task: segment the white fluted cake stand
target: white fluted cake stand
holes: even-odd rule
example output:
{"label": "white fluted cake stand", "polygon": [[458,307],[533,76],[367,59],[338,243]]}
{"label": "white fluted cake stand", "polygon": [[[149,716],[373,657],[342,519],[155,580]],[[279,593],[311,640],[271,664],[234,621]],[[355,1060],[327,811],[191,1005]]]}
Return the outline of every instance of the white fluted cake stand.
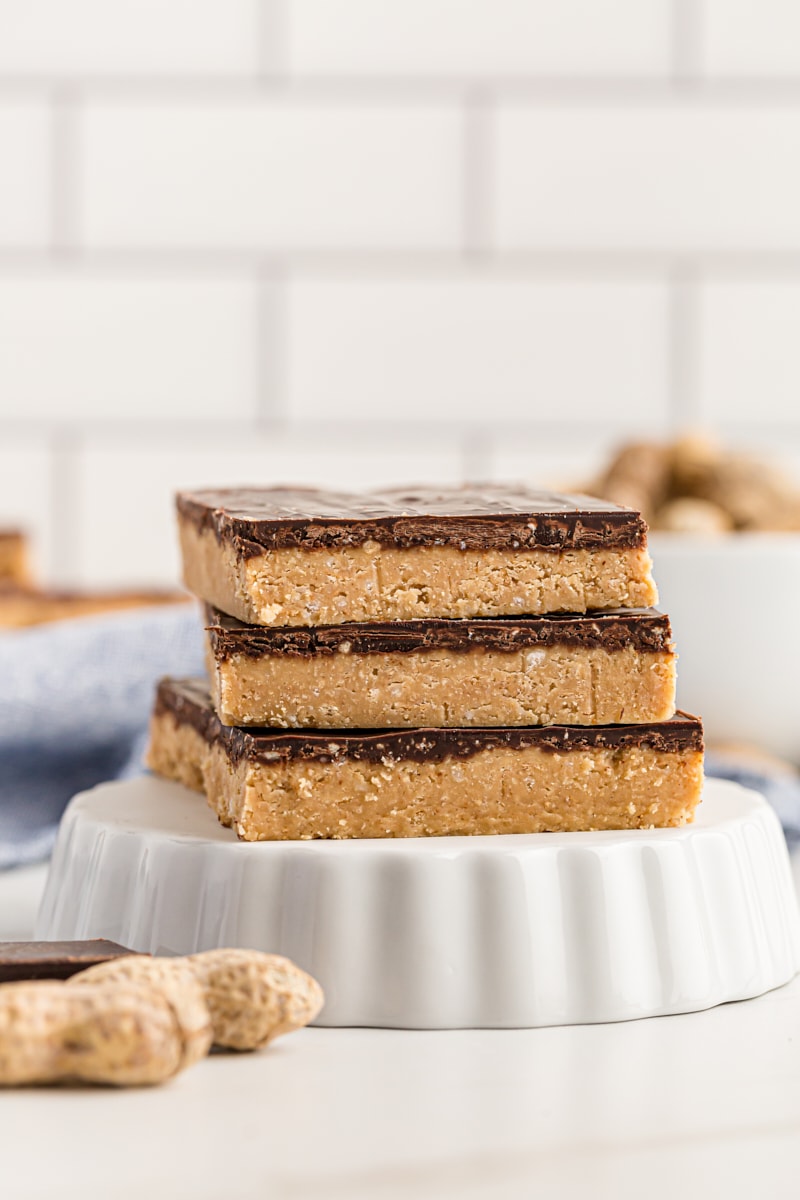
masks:
{"label": "white fluted cake stand", "polygon": [[35,936],[47,939],[109,938],[141,951],[181,954],[218,946],[246,946],[286,954],[318,978],[327,997],[318,1025],[417,1028],[520,1027],[612,1021],[693,1011],[763,993],[788,981],[800,967],[800,922],[782,830],[763,798],[732,783],[710,780],[694,826],[670,830],[386,840],[243,843],[218,824],[201,797],[177,784],[149,777],[97,787],[73,799],[62,821]]}

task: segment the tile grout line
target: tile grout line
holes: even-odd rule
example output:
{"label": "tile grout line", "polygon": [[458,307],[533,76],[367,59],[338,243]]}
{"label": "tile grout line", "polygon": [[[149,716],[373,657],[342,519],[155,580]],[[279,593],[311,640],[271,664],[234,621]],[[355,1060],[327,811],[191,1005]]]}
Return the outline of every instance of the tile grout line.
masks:
{"label": "tile grout line", "polygon": [[58,255],[77,250],[80,240],[79,201],[79,172],[78,155],[80,151],[79,139],[80,103],[78,88],[64,83],[51,91],[51,137],[50,154],[51,174],[50,187],[51,209],[51,251]]}
{"label": "tile grout line", "polygon": [[704,76],[703,32],[705,0],[672,0],[671,56],[672,80],[674,84],[703,84],[707,86],[709,82]]}
{"label": "tile grout line", "polygon": [[61,586],[75,584],[78,580],[80,573],[77,567],[81,554],[81,533],[78,516],[78,456],[81,446],[80,432],[62,427],[54,429],[50,439],[50,467],[49,524],[50,562],[49,566],[50,582]]}
{"label": "tile grout line", "polygon": [[290,18],[286,0],[258,0],[257,19],[257,48],[258,52],[257,71],[258,80],[263,84],[275,84],[285,79],[289,70],[290,32]]}
{"label": "tile grout line", "polygon": [[422,107],[443,102],[464,103],[477,91],[490,94],[498,104],[508,100],[535,105],[607,103],[616,107],[621,101],[713,103],[751,104],[800,103],[800,74],[703,76],[703,34],[691,0],[674,0],[678,11],[690,14],[687,19],[675,18],[671,40],[672,71],[666,75],[527,75],[443,77],[431,76],[309,76],[283,74],[289,53],[280,46],[290,41],[289,29],[282,33],[279,20],[264,19],[257,73],[222,76],[85,75],[72,82],[55,75],[10,76],[0,74],[0,97],[53,95],[54,90],[67,89],[78,99],[85,98],[167,103],[174,100],[200,102],[269,98],[286,103],[304,102],[383,104]]}
{"label": "tile grout line", "polygon": [[491,249],[494,198],[493,175],[495,165],[494,144],[494,114],[492,104],[485,90],[476,88],[466,97],[462,110],[462,143],[461,196],[462,245],[464,253],[470,257],[487,253]]}
{"label": "tile grout line", "polygon": [[485,429],[476,428],[463,434],[461,440],[462,479],[466,483],[480,483],[491,479],[491,470],[494,448],[491,437]]}
{"label": "tile grout line", "polygon": [[[177,449],[184,445],[202,448],[206,444],[240,444],[241,432],[238,424],[233,432],[222,408],[219,419],[196,422],[192,419],[163,421],[152,418],[115,420],[83,419],[70,426],[57,419],[32,418],[28,421],[0,418],[0,437],[23,437],[37,434],[54,439],[61,436],[80,448],[86,436],[106,444],[147,448],[154,440]],[[320,421],[305,417],[296,420],[279,422],[281,435],[296,439],[302,445],[352,447],[354,438],[361,437],[372,448],[385,447],[389,438],[394,446],[412,450],[422,439],[441,438],[450,441],[461,436],[486,444],[487,432],[485,421],[466,421],[455,426],[452,420],[374,420],[355,419]],[[576,424],[568,417],[561,420],[513,420],[512,434],[515,440],[541,442],[576,437]],[[602,433],[622,434],[630,423],[630,417],[599,417],[580,421],[580,437],[590,442]],[[768,428],[778,430],[781,436],[795,434],[800,440],[800,425],[789,421],[770,421]],[[753,423],[737,422],[744,429],[765,427],[763,421],[754,419]]]}
{"label": "tile grout line", "polygon": [[673,433],[696,425],[700,418],[698,366],[698,355],[700,332],[698,328],[698,272],[694,267],[678,266],[672,272],[669,283],[668,308],[667,387],[670,425]]}
{"label": "tile grout line", "polygon": [[[320,427],[309,420],[284,425],[275,431],[289,449],[308,449],[332,454],[355,449],[367,457],[390,446],[393,451],[411,452],[422,444],[441,449],[447,445],[460,465],[462,477],[483,482],[490,476],[495,453],[512,448],[533,455],[562,450],[566,438],[571,449],[582,452],[595,448],[600,439],[620,439],[631,433],[629,420],[576,425],[566,422],[515,425],[496,441],[493,431],[482,424],[453,428],[452,424],[353,423]],[[58,568],[75,563],[73,555],[81,553],[82,539],[79,523],[81,466],[86,453],[128,450],[144,454],[155,445],[167,452],[215,450],[225,454],[242,448],[242,429],[233,435],[224,420],[207,428],[170,426],[167,430],[155,422],[126,422],[120,426],[99,426],[88,420],[70,427],[54,422],[44,429],[40,423],[25,426],[0,419],[0,437],[14,438],[36,433],[48,451],[47,530]],[[719,421],[720,435],[741,440],[756,438],[794,454],[800,454],[800,424],[789,419],[764,421],[755,418],[749,421]],[[701,414],[699,407],[688,404],[679,411],[676,405],[671,411],[677,418],[670,429],[684,429],[684,412],[690,428]],[[654,423],[639,427],[642,436],[662,436],[665,427]],[[253,436],[261,436],[275,427],[252,427]]]}
{"label": "tile grout line", "polygon": [[255,350],[255,386],[256,396],[255,427],[259,430],[282,430],[287,420],[287,349],[289,320],[288,281],[285,272],[265,269],[258,274],[256,286]]}
{"label": "tile grout line", "polygon": [[[255,246],[245,249],[134,247],[87,247],[74,244],[74,233],[69,243],[71,264],[86,278],[101,279],[119,274],[142,276],[170,273],[181,278],[197,275],[213,278],[252,279],[254,270],[274,278],[310,276],[344,280],[458,278],[557,280],[568,278],[611,284],[630,278],[666,277],[676,267],[697,268],[707,276],[740,281],[794,279],[800,274],[800,247],[704,249],[641,248],[502,249],[486,246],[474,260],[465,256],[463,247],[445,250],[409,249],[300,248],[276,253]],[[53,250],[0,245],[0,269],[45,276],[53,261]],[[486,215],[476,222],[480,228]]]}

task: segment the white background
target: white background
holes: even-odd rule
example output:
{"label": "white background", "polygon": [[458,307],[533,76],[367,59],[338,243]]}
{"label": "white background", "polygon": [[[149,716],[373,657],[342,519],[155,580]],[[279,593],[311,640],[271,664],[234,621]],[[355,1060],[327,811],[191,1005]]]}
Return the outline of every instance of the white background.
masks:
{"label": "white background", "polygon": [[800,469],[800,8],[792,0],[104,0],[0,0],[0,519],[25,522],[35,533],[40,569],[53,582],[169,582],[177,576],[170,494],[176,486],[253,480],[363,485],[497,477],[579,483],[617,438],[705,425]]}

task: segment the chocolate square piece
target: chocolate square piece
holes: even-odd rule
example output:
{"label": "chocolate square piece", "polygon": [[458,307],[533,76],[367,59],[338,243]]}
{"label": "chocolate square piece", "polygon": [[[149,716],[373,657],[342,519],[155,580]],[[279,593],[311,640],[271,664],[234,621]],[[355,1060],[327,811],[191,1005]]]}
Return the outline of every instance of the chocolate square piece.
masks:
{"label": "chocolate square piece", "polygon": [[87,968],[118,957],[130,955],[136,952],[102,938],[82,941],[16,941],[0,943],[0,983],[41,979],[65,979]]}

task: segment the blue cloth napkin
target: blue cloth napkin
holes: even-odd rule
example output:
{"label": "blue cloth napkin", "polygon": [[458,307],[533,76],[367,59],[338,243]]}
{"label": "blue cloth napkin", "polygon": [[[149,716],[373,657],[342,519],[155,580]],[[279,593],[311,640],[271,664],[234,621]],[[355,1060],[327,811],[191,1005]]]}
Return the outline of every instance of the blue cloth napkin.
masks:
{"label": "blue cloth napkin", "polygon": [[204,672],[201,621],[195,605],[174,605],[142,609],[101,617],[87,617],[0,634],[0,868],[33,862],[49,855],[60,815],[70,798],[77,792],[102,781],[140,774],[156,680],[163,675],[196,675]]}

